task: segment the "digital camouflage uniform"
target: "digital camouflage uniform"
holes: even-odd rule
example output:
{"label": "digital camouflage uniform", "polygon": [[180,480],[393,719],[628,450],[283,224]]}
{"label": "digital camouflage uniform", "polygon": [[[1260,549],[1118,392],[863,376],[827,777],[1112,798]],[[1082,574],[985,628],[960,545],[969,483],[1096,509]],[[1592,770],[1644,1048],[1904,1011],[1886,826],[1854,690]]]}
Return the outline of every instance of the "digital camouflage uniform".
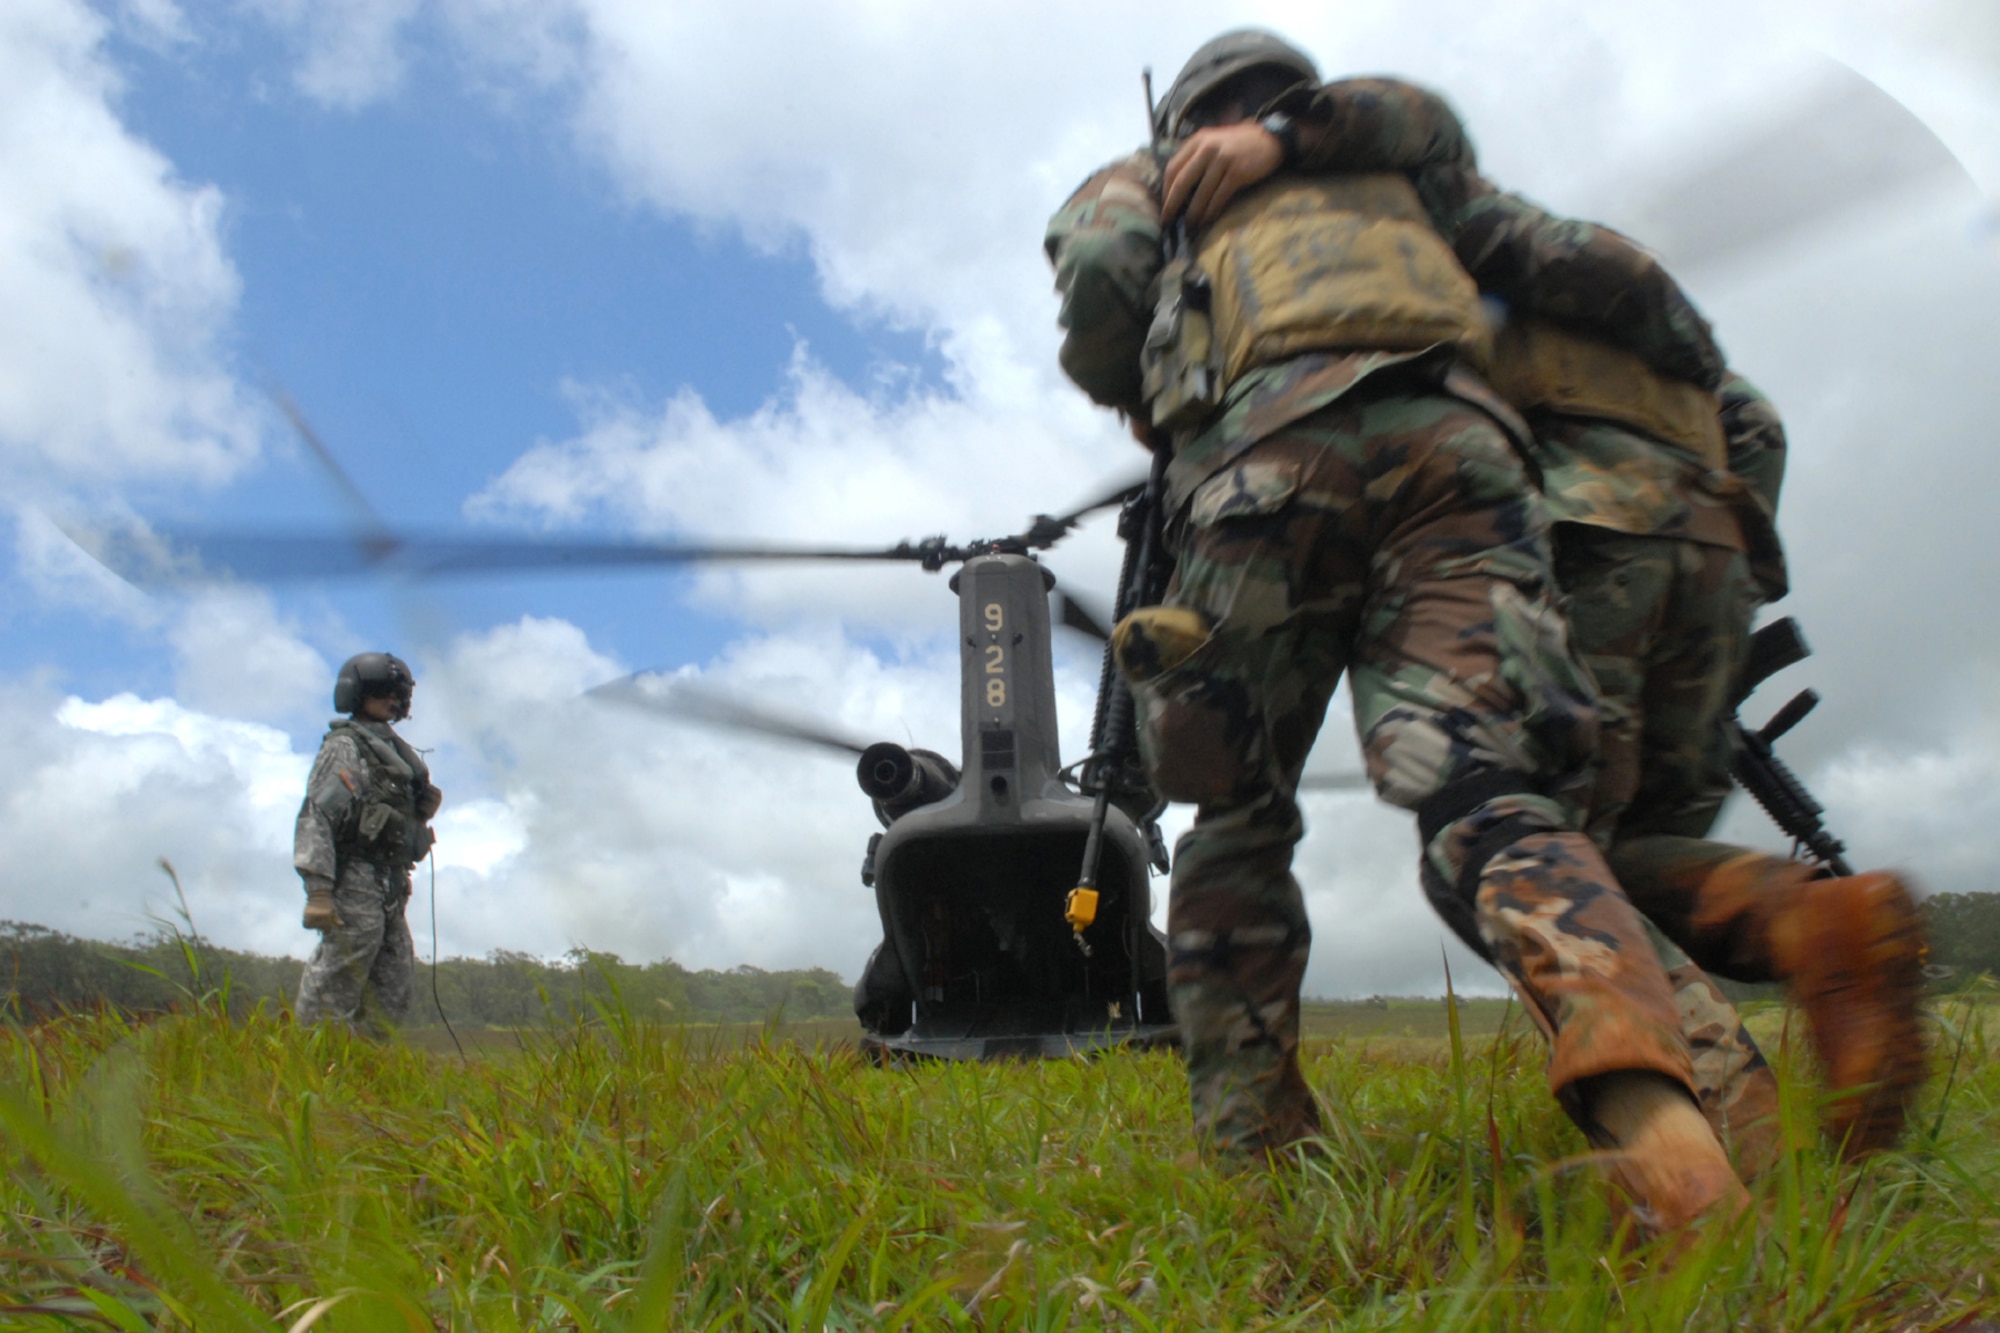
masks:
{"label": "digital camouflage uniform", "polygon": [[413,862],[429,852],[430,833],[418,810],[436,808],[425,760],[386,723],[358,718],[334,719],[314,763],[295,830],[295,865],[307,885],[331,883],[340,924],[325,931],[306,966],[294,1012],[299,1023],[309,1025],[328,1018],[377,1036],[405,1019],[412,1003],[415,963],[413,943],[405,917]]}
{"label": "digital camouflage uniform", "polygon": [[[1290,860],[1302,829],[1295,784],[1341,672],[1352,672],[1357,727],[1370,777],[1381,796],[1418,814],[1422,880],[1435,905],[1508,975],[1551,1040],[1550,1084],[1582,1122],[1582,1081],[1618,1071],[1653,1071],[1691,1088],[1691,1055],[1673,993],[1642,924],[1581,827],[1597,730],[1588,681],[1570,657],[1550,575],[1547,516],[1524,466],[1525,428],[1448,346],[1413,351],[1315,350],[1249,370],[1201,426],[1176,438],[1167,480],[1177,567],[1166,605],[1187,614],[1155,616],[1121,626],[1119,656],[1141,708],[1143,750],[1162,795],[1198,804],[1195,824],[1177,848],[1170,901],[1171,989],[1186,1048],[1198,1135],[1218,1152],[1276,1148],[1317,1129],[1317,1111],[1297,1067],[1298,997],[1311,935]],[[1551,219],[1521,200],[1470,190],[1467,151],[1425,136],[1417,146],[1441,162],[1411,173],[1432,220],[1461,253],[1485,251],[1481,283],[1540,310],[1601,326],[1658,366],[1711,375],[1720,366],[1703,321],[1641,253],[1591,228]],[[1162,261],[1156,166],[1144,153],[1095,174],[1052,219],[1046,243],[1063,293],[1064,366],[1100,403],[1139,413],[1137,359]],[[1358,138],[1392,142],[1409,130],[1386,81],[1369,81],[1358,100],[1323,89],[1337,133],[1300,170],[1338,174]]]}

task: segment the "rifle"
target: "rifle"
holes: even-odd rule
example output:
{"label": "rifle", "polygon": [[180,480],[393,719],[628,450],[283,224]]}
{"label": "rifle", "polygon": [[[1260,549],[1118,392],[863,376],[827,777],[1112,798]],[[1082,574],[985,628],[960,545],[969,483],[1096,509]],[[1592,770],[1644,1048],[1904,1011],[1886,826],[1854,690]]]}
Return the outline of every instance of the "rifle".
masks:
{"label": "rifle", "polygon": [[1769,676],[1810,656],[1810,650],[1794,619],[1786,617],[1760,628],[1751,636],[1743,675],[1726,725],[1735,751],[1732,767],[1734,779],[1794,841],[1794,856],[1802,849],[1839,876],[1852,875],[1843,843],[1826,829],[1821,817],[1825,809],[1774,751],[1774,743],[1806,717],[1820,703],[1820,695],[1809,687],[1795,695],[1761,728],[1753,729],[1743,724],[1737,711],[1745,698]]}
{"label": "rifle", "polygon": [[[1083,932],[1095,919],[1104,829],[1114,795],[1148,791],[1138,747],[1135,700],[1117,668],[1112,640],[1106,638],[1088,759],[1083,764],[1080,788],[1095,798],[1077,885],[1066,897],[1064,914],[1079,948],[1088,956],[1092,950]],[[1171,449],[1156,441],[1147,486],[1122,507],[1117,532],[1126,545],[1114,605],[1113,627],[1139,607],[1156,603],[1164,592],[1167,575],[1162,534],[1166,471],[1171,458]],[[1162,297],[1142,356],[1154,425],[1160,427],[1161,375],[1168,375],[1175,387],[1210,388],[1206,379],[1188,386],[1177,366],[1164,365],[1159,354],[1174,352],[1187,314],[1182,286],[1188,274],[1201,277],[1188,261],[1184,224],[1178,224],[1170,240],[1168,269],[1162,274]],[[1162,874],[1168,869],[1168,857],[1157,817],[1164,804],[1154,800],[1152,811],[1141,822],[1152,866]],[[1163,152],[1149,70],[1142,73],[1150,138],[1156,160]],[[1206,328],[1206,287],[1201,285],[1197,317]]]}
{"label": "rifle", "polygon": [[[1086,957],[1091,950],[1082,933],[1095,918],[1103,833],[1114,795],[1148,791],[1139,751],[1135,700],[1116,663],[1113,642],[1107,638],[1103,652],[1099,690],[1090,743],[1080,786],[1095,797],[1078,883],[1066,898],[1065,917]],[[1162,535],[1166,469],[1172,455],[1167,448],[1156,448],[1145,488],[1122,507],[1117,532],[1126,545],[1114,606],[1114,626],[1140,607],[1157,603],[1164,592],[1169,572]],[[1155,799],[1150,813],[1140,821],[1152,866],[1163,874],[1169,866],[1164,839],[1156,821],[1163,804]]]}

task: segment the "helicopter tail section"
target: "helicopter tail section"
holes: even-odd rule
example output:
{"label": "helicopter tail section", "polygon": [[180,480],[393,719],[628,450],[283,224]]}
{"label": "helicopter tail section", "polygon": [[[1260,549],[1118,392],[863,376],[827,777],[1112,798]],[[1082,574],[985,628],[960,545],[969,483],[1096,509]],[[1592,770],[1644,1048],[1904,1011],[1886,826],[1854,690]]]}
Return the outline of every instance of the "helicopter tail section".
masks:
{"label": "helicopter tail section", "polygon": [[[1164,942],[1152,927],[1144,841],[1122,816],[1105,849],[1097,910],[1087,930],[1093,946],[1088,955],[1076,948],[1062,910],[1087,835],[1088,803],[1052,800],[1029,803],[1047,808],[1014,829],[974,831],[954,824],[945,808],[932,831],[904,826],[922,822],[926,811],[898,822],[878,853],[876,886],[887,936],[857,990],[857,1009],[880,1053],[961,1058],[1057,1056],[1121,1045],[1169,1040],[1175,1035],[1166,995]],[[883,1002],[893,979],[904,1007],[895,1013]],[[890,957],[901,976],[890,978]],[[873,1008],[862,1010],[863,989]]]}

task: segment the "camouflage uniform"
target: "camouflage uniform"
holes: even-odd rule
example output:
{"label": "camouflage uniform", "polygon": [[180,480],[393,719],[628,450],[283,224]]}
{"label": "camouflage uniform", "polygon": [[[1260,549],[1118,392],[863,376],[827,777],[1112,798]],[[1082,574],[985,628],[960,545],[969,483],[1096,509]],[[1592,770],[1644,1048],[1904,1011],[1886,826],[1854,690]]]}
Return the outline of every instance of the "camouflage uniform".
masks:
{"label": "camouflage uniform", "polygon": [[385,722],[342,717],[333,722],[313,765],[295,831],[295,866],[308,886],[331,884],[340,924],[324,932],[305,969],[294,1013],[302,1025],[332,1019],[378,1036],[407,1017],[413,994],[415,954],[404,911],[411,892],[411,865],[429,852],[430,834],[417,808],[434,808],[428,769],[421,756]]}
{"label": "camouflage uniform", "polygon": [[[1782,597],[1787,583],[1774,517],[1785,457],[1784,432],[1769,404],[1741,376],[1727,375],[1721,397],[1727,459],[1711,459],[1603,417],[1533,411],[1531,452],[1552,523],[1557,577],[1570,621],[1571,643],[1598,685],[1599,763],[1587,828],[1599,846],[1652,833],[1704,837],[1730,788],[1731,746],[1723,725],[1758,600]],[[1527,205],[1479,178],[1462,126],[1447,104],[1424,90],[1381,80],[1349,80],[1281,99],[1330,126],[1323,159],[1348,166],[1412,170],[1462,260],[1487,287],[1512,296],[1529,290],[1538,313],[1615,328],[1605,296],[1623,264],[1643,280],[1630,312],[1656,320],[1648,338],[1670,346],[1697,317],[1658,264],[1633,265],[1608,244],[1597,258],[1518,241],[1539,227]],[[1666,964],[1694,1056],[1696,1090],[1706,1117],[1752,1170],[1771,1160],[1777,1111],[1776,1079],[1734,1007],[1680,946],[1656,930],[1653,942]],[[1675,373],[1691,381],[1713,382],[1715,362],[1683,358]],[[1612,863],[1630,897],[1640,899],[1615,855]],[[1572,240],[1590,244],[1585,224],[1573,224]]]}
{"label": "camouflage uniform", "polygon": [[[1164,612],[1121,625],[1118,655],[1139,703],[1147,764],[1164,796],[1198,804],[1195,824],[1177,848],[1169,911],[1172,998],[1184,1033],[1198,1134],[1218,1152],[1279,1147],[1317,1128],[1317,1111],[1297,1067],[1298,997],[1311,935],[1290,861],[1302,829],[1295,784],[1341,672],[1352,672],[1357,728],[1377,792],[1418,815],[1422,881],[1435,906],[1508,974],[1551,1040],[1550,1084],[1582,1122],[1582,1081],[1619,1071],[1653,1071],[1691,1088],[1691,1058],[1673,993],[1641,921],[1580,828],[1597,728],[1588,681],[1570,658],[1549,572],[1548,519],[1524,467],[1525,427],[1444,345],[1419,351],[1310,351],[1243,374],[1207,421],[1176,439],[1168,480],[1177,567]],[[1485,247],[1494,261],[1475,276],[1519,300],[1604,325],[1662,369],[1719,365],[1704,323],[1640,252],[1590,228],[1556,221],[1512,197],[1469,194],[1463,154],[1443,152],[1445,170],[1412,173],[1433,219],[1461,251]],[[1162,257],[1154,163],[1142,154],[1093,175],[1051,222],[1047,243],[1063,296],[1064,366],[1100,403],[1140,412],[1136,362]],[[1338,144],[1302,167],[1341,172]],[[1389,135],[1399,125],[1378,100],[1363,107]]]}

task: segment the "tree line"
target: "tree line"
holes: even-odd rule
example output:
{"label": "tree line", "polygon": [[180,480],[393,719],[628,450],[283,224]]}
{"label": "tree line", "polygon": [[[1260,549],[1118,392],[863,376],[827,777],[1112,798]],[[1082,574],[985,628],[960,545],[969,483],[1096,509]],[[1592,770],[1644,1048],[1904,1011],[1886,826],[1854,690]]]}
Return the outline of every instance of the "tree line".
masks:
{"label": "tree line", "polygon": [[[435,1023],[439,1006],[451,1023],[506,1028],[590,1019],[610,1005],[666,1023],[762,1022],[777,1016],[799,1020],[846,1018],[852,1014],[850,989],[835,972],[822,968],[772,972],[746,966],[724,971],[687,969],[671,959],[635,965],[609,953],[577,949],[552,962],[526,953],[496,950],[485,958],[450,958],[420,970],[413,1024]],[[163,1012],[199,998],[241,1016],[261,1005],[278,1009],[296,996],[302,962],[228,949],[170,927],[123,944],[87,940],[31,924],[0,920],[0,1006],[22,1021],[103,1005],[134,1014]],[[2000,977],[2000,893],[1942,893],[1923,900],[1935,986],[1959,991],[1982,974]],[[1739,999],[1778,994],[1776,987],[1723,986]]]}
{"label": "tree line", "polygon": [[2000,978],[2000,892],[1940,893],[1923,900],[1921,905],[1926,919],[1929,947],[1928,964],[1951,972],[1939,980],[1947,989],[1957,989],[1980,974]]}
{"label": "tree line", "polygon": [[[671,960],[634,965],[613,954],[577,949],[554,961],[501,949],[484,958],[448,958],[432,969],[421,962],[412,1024],[436,1023],[439,1005],[451,1023],[505,1027],[590,1020],[609,1006],[667,1023],[762,1022],[776,1016],[804,1020],[852,1016],[850,987],[835,973],[823,968],[772,972],[746,966],[725,971],[688,969]],[[200,999],[242,1017],[258,1007],[277,1009],[295,998],[303,966],[301,960],[231,950],[169,927],[122,944],[83,939],[31,924],[0,920],[0,1004],[20,1021],[102,1006],[136,1014],[164,1012]]]}

